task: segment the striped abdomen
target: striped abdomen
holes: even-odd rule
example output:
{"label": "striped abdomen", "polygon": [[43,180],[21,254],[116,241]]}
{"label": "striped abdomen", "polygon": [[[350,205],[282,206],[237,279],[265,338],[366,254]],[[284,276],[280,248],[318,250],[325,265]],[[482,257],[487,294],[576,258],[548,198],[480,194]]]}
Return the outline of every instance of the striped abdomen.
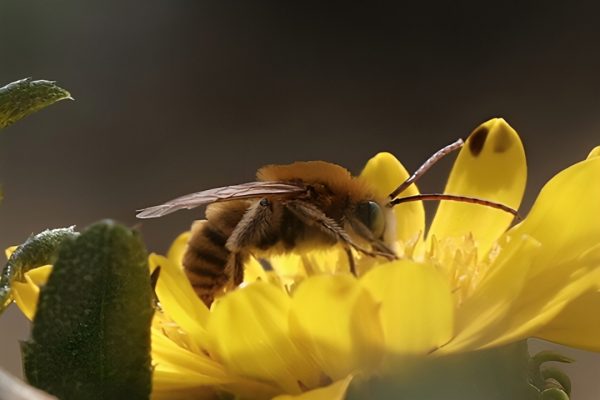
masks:
{"label": "striped abdomen", "polygon": [[235,277],[231,276],[232,264],[242,260],[235,260],[240,256],[233,255],[226,247],[227,240],[241,219],[248,206],[248,202],[234,202],[240,204],[234,204],[230,202],[226,208],[220,204],[216,203],[208,207],[206,213],[208,219],[194,222],[191,229],[191,234],[187,249],[183,257],[183,265],[187,276],[198,296],[209,306],[214,299],[215,295],[232,285]]}

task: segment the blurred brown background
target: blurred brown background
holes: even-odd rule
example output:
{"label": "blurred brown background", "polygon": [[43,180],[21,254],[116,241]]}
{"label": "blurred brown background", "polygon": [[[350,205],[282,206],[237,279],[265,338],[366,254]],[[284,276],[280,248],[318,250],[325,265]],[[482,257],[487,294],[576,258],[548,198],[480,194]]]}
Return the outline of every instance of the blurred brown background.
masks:
{"label": "blurred brown background", "polygon": [[[370,156],[384,149],[395,153],[412,170],[432,152],[493,116],[503,116],[520,132],[528,153],[530,175],[524,210],[530,205],[541,185],[559,170],[585,157],[593,146],[600,144],[600,32],[597,6],[581,3],[569,7],[549,4],[528,5],[521,2],[472,3],[450,2],[405,5],[398,2],[378,2],[373,4],[175,0],[114,1],[38,0],[0,0],[0,83],[5,83],[28,76],[56,80],[71,92],[77,101],[60,103],[0,133],[0,179],[6,196],[0,208],[0,246],[12,245],[45,228],[72,225],[83,226],[107,216],[134,226],[134,210],[197,190],[248,181],[260,165],[318,158],[342,164],[356,173]],[[28,337],[28,325],[13,309],[0,320],[0,365],[19,374],[18,340]],[[575,399],[594,399],[600,391],[600,355],[564,350],[580,361],[570,370],[575,383]],[[172,238],[200,213],[182,212],[163,219],[143,222],[141,229],[151,250],[164,251]],[[449,160],[430,173],[423,183],[428,190],[442,189]]]}

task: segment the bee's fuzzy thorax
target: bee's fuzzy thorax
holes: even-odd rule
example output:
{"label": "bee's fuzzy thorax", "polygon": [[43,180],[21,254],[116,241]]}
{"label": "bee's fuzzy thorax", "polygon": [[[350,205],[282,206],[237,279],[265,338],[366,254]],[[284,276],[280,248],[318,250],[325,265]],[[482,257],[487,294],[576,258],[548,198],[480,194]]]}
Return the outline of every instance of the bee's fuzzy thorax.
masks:
{"label": "bee's fuzzy thorax", "polygon": [[325,185],[334,193],[344,193],[353,201],[373,197],[369,186],[363,181],[353,177],[348,170],[336,164],[323,161],[306,161],[283,165],[268,165],[258,170],[257,174],[257,178],[262,181],[302,182],[308,184],[313,184],[317,183]]}

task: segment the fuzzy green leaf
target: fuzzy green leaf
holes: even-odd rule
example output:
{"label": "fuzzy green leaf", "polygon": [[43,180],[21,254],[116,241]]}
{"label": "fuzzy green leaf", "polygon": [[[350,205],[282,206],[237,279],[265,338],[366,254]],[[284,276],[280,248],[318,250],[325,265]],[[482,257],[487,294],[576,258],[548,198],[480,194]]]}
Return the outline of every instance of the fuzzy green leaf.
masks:
{"label": "fuzzy green leaf", "polygon": [[151,289],[146,251],[137,234],[129,229],[109,221],[104,221],[91,226],[77,238],[63,244],[46,286],[42,289],[30,340],[22,345],[25,375],[30,383],[64,400],[73,399],[148,399],[151,389],[150,326],[153,313]]}
{"label": "fuzzy green leaf", "polygon": [[41,80],[34,81],[30,78],[26,78],[9,84],[0,88],[0,130],[11,124],[21,119],[58,101],[72,98],[69,92],[58,86],[53,81]]}
{"label": "fuzzy green leaf", "polygon": [[78,234],[73,227],[47,230],[32,236],[16,249],[7,262],[0,277],[0,315],[13,302],[12,291],[12,282],[16,280],[19,281],[24,281],[24,275],[28,270],[48,264],[53,264],[56,260],[60,246],[65,240],[75,238]]}

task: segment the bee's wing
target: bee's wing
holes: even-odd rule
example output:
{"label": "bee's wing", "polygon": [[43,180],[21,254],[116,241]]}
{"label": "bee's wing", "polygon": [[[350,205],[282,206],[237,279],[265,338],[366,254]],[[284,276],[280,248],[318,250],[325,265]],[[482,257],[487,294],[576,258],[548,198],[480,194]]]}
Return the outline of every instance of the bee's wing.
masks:
{"label": "bee's wing", "polygon": [[157,218],[171,213],[181,209],[191,209],[201,205],[215,202],[259,197],[264,196],[299,194],[306,192],[307,188],[300,184],[297,185],[290,183],[262,181],[263,182],[252,182],[236,185],[211,189],[179,197],[163,204],[138,210],[137,218]]}

